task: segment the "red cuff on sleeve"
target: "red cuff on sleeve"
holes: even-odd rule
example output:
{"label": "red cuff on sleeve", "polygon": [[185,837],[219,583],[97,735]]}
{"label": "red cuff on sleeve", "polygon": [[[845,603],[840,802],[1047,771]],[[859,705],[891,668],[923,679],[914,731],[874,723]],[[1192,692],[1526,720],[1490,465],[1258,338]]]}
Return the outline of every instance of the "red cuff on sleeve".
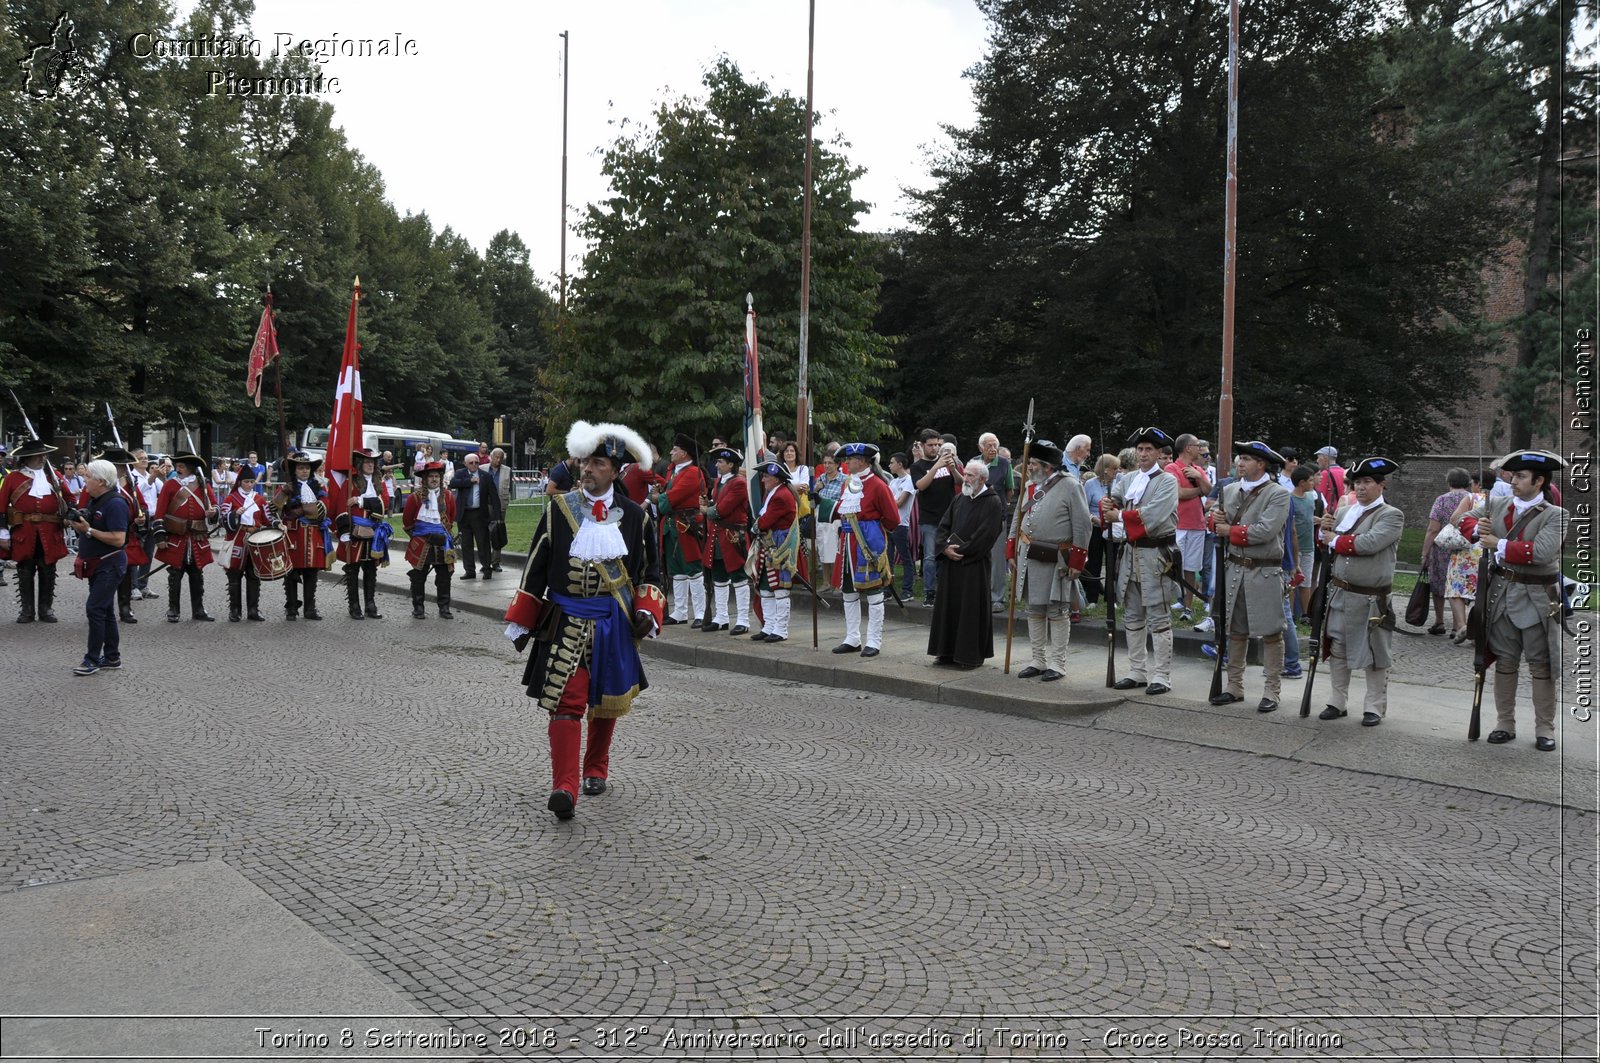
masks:
{"label": "red cuff on sleeve", "polygon": [[1533,551],[1534,543],[1530,540],[1507,541],[1505,552],[1505,559],[1508,563],[1525,565],[1533,563]]}
{"label": "red cuff on sleeve", "polygon": [[1017,542],[1015,538],[1009,538],[1006,543],[1006,559],[1009,561],[1014,561],[1016,556],[1016,548]]}
{"label": "red cuff on sleeve", "polygon": [[1088,555],[1086,550],[1075,546],[1069,549],[1067,557],[1067,565],[1070,570],[1083,571],[1087,566]]}
{"label": "red cuff on sleeve", "polygon": [[1235,524],[1231,526],[1229,538],[1231,544],[1237,546],[1249,546],[1247,526],[1240,524]]}
{"label": "red cuff on sleeve", "polygon": [[1352,556],[1357,553],[1354,534],[1345,534],[1336,537],[1333,546],[1335,554]]}
{"label": "red cuff on sleeve", "polygon": [[512,603],[505,613],[504,620],[509,623],[514,623],[531,630],[535,628],[544,608],[544,602],[523,590],[518,589]]}
{"label": "red cuff on sleeve", "polygon": [[1477,537],[1477,528],[1478,522],[1476,518],[1470,517],[1463,517],[1459,529],[1464,537],[1471,541],[1475,541]]}
{"label": "red cuff on sleeve", "polygon": [[1144,539],[1147,533],[1142,521],[1142,517],[1137,509],[1124,509],[1122,513],[1124,525],[1128,540],[1132,542]]}
{"label": "red cuff on sleeve", "polygon": [[653,585],[645,584],[635,588],[634,607],[635,614],[642,613],[652,616],[658,630],[663,626],[665,612],[665,598],[663,592]]}

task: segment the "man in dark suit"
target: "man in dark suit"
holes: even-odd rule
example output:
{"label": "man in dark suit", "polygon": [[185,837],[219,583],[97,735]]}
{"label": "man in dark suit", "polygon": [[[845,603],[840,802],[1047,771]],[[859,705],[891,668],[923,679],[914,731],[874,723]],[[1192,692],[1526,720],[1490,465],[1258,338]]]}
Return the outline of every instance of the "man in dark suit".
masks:
{"label": "man in dark suit", "polygon": [[502,519],[499,493],[493,473],[481,468],[478,454],[468,454],[448,485],[455,494],[457,517],[466,579],[476,579],[474,568],[480,568],[484,579],[493,578],[493,550],[489,535],[489,525]]}

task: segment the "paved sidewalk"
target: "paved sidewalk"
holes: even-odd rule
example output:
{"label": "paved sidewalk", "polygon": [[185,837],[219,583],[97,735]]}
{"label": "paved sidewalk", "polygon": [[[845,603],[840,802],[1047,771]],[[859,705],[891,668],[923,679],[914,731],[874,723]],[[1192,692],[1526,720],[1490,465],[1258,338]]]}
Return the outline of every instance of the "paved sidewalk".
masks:
{"label": "paved sidewalk", "polygon": [[[1594,811],[1600,806],[1600,721],[1578,722],[1564,708],[1558,715],[1558,750],[1549,754],[1534,751],[1528,681],[1522,677],[1517,741],[1500,747],[1465,741],[1473,680],[1470,648],[1450,645],[1445,638],[1396,635],[1398,666],[1392,671],[1388,717],[1379,728],[1360,727],[1359,700],[1366,690],[1363,676],[1352,678],[1349,717],[1327,724],[1316,719],[1329,688],[1325,671],[1316,678],[1309,718],[1298,715],[1305,680],[1283,680],[1281,709],[1265,716],[1253,710],[1262,693],[1262,668],[1253,664],[1246,674],[1246,702],[1218,709],[1207,702],[1213,663],[1198,654],[1203,638],[1181,631],[1170,695],[1128,695],[1106,688],[1105,626],[1097,620],[1074,627],[1065,679],[1048,684],[1014,678],[1028,662],[1027,626],[1018,619],[1012,653],[1012,675],[1002,674],[1005,616],[996,615],[996,658],[972,673],[934,665],[926,653],[928,609],[919,604],[888,605],[883,654],[872,661],[828,652],[842,640],[841,602],[819,610],[819,649],[811,648],[809,599],[797,596],[790,641],[776,647],[675,625],[642,647],[648,656],[758,676],[881,693],[1117,731],[1451,785]],[[508,554],[505,570],[490,580],[453,580],[454,608],[494,621],[485,631],[501,632],[499,621],[519,579]],[[380,569],[380,588],[392,594],[410,594],[403,568]],[[1485,690],[1482,735],[1495,728],[1492,692]],[[417,624],[397,604],[388,614]],[[1116,667],[1125,669],[1127,659],[1119,644]],[[341,607],[334,620],[343,620],[342,598],[323,596]],[[427,614],[436,616],[430,584]]]}

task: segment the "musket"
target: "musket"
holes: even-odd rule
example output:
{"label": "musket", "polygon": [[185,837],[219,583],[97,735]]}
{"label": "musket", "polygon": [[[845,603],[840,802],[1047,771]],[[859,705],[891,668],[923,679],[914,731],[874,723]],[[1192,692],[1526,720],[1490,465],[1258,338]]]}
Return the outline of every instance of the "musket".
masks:
{"label": "musket", "polygon": [[[1023,429],[1025,442],[1021,460],[1024,482],[1018,496],[1013,518],[1011,540],[1020,548],[1020,529],[1023,502],[1026,497],[1026,481],[1029,456],[1034,430],[1034,413],[1035,399],[1031,398]],[[1004,674],[1009,674],[1013,637],[1017,587],[1022,561],[1021,551],[1014,546],[1009,597]]]}
{"label": "musket", "polygon": [[[799,573],[798,561],[804,548],[804,537],[800,536],[797,545],[796,565],[791,570],[791,578],[813,594],[813,598],[818,597],[818,592],[811,582]],[[758,531],[757,536],[762,546],[766,548],[770,554],[775,554],[778,550],[771,538],[770,533]],[[793,534],[799,535],[798,523],[792,530]],[[821,602],[822,608],[831,608],[830,604],[826,602]]]}
{"label": "musket", "polygon": [[1494,552],[1485,549],[1480,560],[1476,596],[1469,619],[1469,627],[1473,635],[1475,679],[1473,697],[1467,737],[1473,743],[1480,737],[1482,698],[1488,669],[1495,661],[1495,655],[1489,644],[1489,617],[1488,613],[1491,585],[1498,570],[1494,564]]}
{"label": "musket", "polygon": [[108,419],[113,431],[113,436],[116,446],[120,449],[125,449],[112,410],[108,401],[105,404]]}
{"label": "musket", "polygon": [[[46,454],[44,459],[48,483],[57,500],[60,512],[64,516],[71,507],[65,498],[58,481],[58,474]],[[35,429],[13,389],[8,388],[12,398],[18,409],[30,438],[39,440],[43,442],[42,438]]]}
{"label": "musket", "polygon": [[1311,600],[1313,605],[1312,614],[1313,619],[1310,640],[1312,650],[1310,666],[1303,693],[1300,714],[1302,718],[1309,716],[1312,703],[1313,687],[1319,662],[1324,655],[1324,645],[1330,594],[1329,586],[1333,564],[1333,553],[1328,549],[1324,557],[1318,583]]}
{"label": "musket", "polygon": [[1115,642],[1117,626],[1116,611],[1117,576],[1117,545],[1108,533],[1109,529],[1102,528],[1102,535],[1105,551],[1105,568],[1106,576],[1103,592],[1106,604],[1107,657],[1106,684],[1107,688],[1113,688],[1116,681],[1115,654]]}
{"label": "musket", "polygon": [[200,457],[198,449],[197,450],[191,433],[187,427],[185,419],[180,409],[180,424],[183,428],[190,449],[190,453]]}
{"label": "musket", "polygon": [[1223,691],[1224,660],[1226,648],[1228,589],[1226,561],[1228,542],[1224,537],[1217,536],[1214,593],[1213,600],[1215,664],[1210,689],[1210,698],[1220,697]]}

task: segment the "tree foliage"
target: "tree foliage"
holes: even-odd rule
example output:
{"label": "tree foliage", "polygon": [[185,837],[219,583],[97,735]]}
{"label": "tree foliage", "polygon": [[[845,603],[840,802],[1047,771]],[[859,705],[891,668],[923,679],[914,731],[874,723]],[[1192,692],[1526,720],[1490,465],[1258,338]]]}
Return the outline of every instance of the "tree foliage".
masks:
{"label": "tree foliage", "polygon": [[[18,66],[27,41],[47,38],[56,8],[23,4],[13,17],[17,34],[0,34],[0,350],[0,382],[15,386],[41,428],[108,435],[100,403],[114,404],[125,437],[186,410],[193,428],[218,423],[220,450],[276,451],[277,416],[268,369],[268,398],[258,410],[243,392],[247,355],[268,282],[274,293],[289,430],[329,419],[353,278],[360,274],[365,291],[360,324],[367,419],[487,436],[493,416],[531,404],[534,369],[550,346],[543,332],[549,300],[527,268],[527,250],[508,232],[496,237],[488,261],[451,230],[436,232],[426,215],[400,216],[386,200],[381,175],[348,145],[328,103],[314,96],[208,94],[205,59],[140,58],[128,41],[142,30],[173,38],[228,38],[249,33],[251,0],[202,0],[181,24],[161,0],[126,0],[72,8],[74,55],[54,98],[25,92]],[[242,77],[315,74],[304,58],[264,59],[245,54],[226,61]]]}
{"label": "tree foliage", "polygon": [[[796,403],[805,102],[748,80],[724,57],[704,75],[705,99],[681,98],[658,107],[653,125],[624,133],[604,155],[603,171],[611,182],[612,196],[589,207],[579,231],[593,243],[572,293],[572,337],[549,376],[550,420],[557,431],[575,419],[621,418],[660,444],[677,432],[732,437],[742,430],[745,295],[751,293],[759,320],[763,403],[769,426],[792,425]],[[870,265],[871,240],[854,227],[864,204],[852,197],[851,182],[859,174],[834,147],[817,142],[814,152],[809,378],[818,430],[831,434],[877,433],[887,414],[877,397],[877,378],[888,366],[887,343],[872,330],[879,278]]]}
{"label": "tree foliage", "polygon": [[[1153,421],[1175,431],[1214,431],[1220,380],[1228,44],[1226,6],[1163,0],[980,0],[992,24],[989,52],[972,73],[979,117],[970,129],[949,129],[953,147],[936,162],[937,185],[918,199],[917,225],[887,263],[881,329],[906,335],[895,393],[899,406],[940,427],[970,433],[1019,421],[1028,392],[1038,395],[1041,431],[1086,430],[1103,438]],[[1496,181],[1470,165],[1484,135],[1471,129],[1440,136],[1436,116],[1407,109],[1406,89],[1385,61],[1392,46],[1370,0],[1266,0],[1242,6],[1234,437],[1299,442],[1332,437],[1352,447],[1410,450],[1437,434],[1464,394],[1458,383],[1490,341],[1474,328],[1479,266],[1501,239],[1506,218]]]}

